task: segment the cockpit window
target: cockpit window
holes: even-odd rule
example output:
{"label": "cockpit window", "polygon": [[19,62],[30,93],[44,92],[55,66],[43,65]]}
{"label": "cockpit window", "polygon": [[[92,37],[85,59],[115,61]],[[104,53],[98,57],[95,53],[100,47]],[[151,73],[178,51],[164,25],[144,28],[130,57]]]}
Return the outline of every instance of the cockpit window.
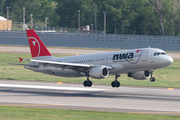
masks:
{"label": "cockpit window", "polygon": [[161,55],[166,55],[166,53],[165,52],[161,52]]}
{"label": "cockpit window", "polygon": [[164,52],[155,52],[153,56],[166,55],[166,53]]}

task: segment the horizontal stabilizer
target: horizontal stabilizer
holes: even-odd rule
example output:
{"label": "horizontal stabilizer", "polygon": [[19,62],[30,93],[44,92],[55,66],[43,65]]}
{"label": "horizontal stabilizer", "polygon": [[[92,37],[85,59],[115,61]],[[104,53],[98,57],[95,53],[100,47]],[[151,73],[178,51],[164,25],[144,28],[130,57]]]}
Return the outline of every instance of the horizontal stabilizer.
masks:
{"label": "horizontal stabilizer", "polygon": [[19,57],[21,63],[23,60],[23,58]]}
{"label": "horizontal stabilizer", "polygon": [[6,64],[15,65],[25,66],[38,67],[39,65],[26,64],[22,64],[12,63],[8,63]]}

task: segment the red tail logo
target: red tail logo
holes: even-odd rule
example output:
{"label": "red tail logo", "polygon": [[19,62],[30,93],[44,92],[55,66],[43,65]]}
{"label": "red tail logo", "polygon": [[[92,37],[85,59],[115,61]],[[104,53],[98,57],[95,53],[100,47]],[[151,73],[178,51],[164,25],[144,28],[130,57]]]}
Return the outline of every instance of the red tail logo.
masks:
{"label": "red tail logo", "polygon": [[26,30],[28,39],[31,52],[32,57],[36,57],[47,56],[52,56],[48,50],[39,37],[33,29],[29,30]]}
{"label": "red tail logo", "polygon": [[137,53],[141,50],[136,50],[136,54]]}

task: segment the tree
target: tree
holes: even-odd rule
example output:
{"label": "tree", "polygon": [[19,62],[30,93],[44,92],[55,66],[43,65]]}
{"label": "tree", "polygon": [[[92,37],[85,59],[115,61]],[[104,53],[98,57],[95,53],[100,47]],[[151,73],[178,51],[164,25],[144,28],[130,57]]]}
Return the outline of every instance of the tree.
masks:
{"label": "tree", "polygon": [[[138,33],[132,28],[135,27],[135,22],[133,22],[138,16],[140,11],[144,5],[145,4],[144,0],[109,0],[103,1],[105,0],[100,0],[96,1],[94,0],[95,4],[96,4],[98,9],[99,9],[99,27],[97,28],[101,28],[103,30],[103,11],[108,11],[107,18],[107,29],[108,27],[107,33],[114,33],[114,19],[116,19],[116,24],[117,32],[115,33],[126,34],[134,34]],[[139,21],[140,23],[143,21]]]}
{"label": "tree", "polygon": [[[6,8],[4,8],[4,3],[5,5],[6,0],[0,0],[0,7],[2,14],[3,14]],[[1,15],[0,14],[0,16],[1,16]]]}
{"label": "tree", "polygon": [[180,1],[176,0],[171,0],[171,4],[170,8],[169,12],[170,11],[166,18],[168,20],[169,24],[168,28],[170,33],[172,33],[169,35],[176,36],[179,34],[180,28]]}
{"label": "tree", "polygon": [[56,13],[60,16],[59,25],[59,26],[63,27],[78,28],[78,10],[80,10],[81,27],[82,26],[93,24],[92,23],[94,17],[93,10],[93,4],[92,0],[56,0],[57,4],[56,9]]}
{"label": "tree", "polygon": [[13,21],[20,22],[24,21],[23,20],[23,7],[25,7],[26,14],[25,19],[26,17],[26,23],[30,21],[30,14],[33,14],[34,22],[44,22],[45,17],[51,18],[52,16],[52,20],[54,16],[53,12],[55,8],[52,3],[53,3],[52,0],[29,0],[31,1],[25,0],[5,0],[7,1],[2,0],[0,0],[4,3],[3,8],[6,9],[6,6],[10,6],[10,10],[9,8],[10,14],[10,18],[14,17],[13,18]]}
{"label": "tree", "polygon": [[[165,18],[167,14],[167,8],[169,7],[168,2],[167,0],[146,0],[146,1],[153,9],[153,16],[154,22],[153,26],[154,24],[159,30],[163,36],[165,35],[164,22]],[[158,17],[156,17],[156,14],[154,14],[157,13]],[[155,13],[154,12],[155,10]]]}

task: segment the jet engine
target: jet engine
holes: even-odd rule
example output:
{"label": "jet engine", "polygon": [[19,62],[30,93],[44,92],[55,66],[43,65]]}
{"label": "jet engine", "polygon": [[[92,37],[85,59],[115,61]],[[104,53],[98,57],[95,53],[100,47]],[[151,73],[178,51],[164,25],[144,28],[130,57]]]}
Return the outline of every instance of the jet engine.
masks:
{"label": "jet engine", "polygon": [[89,73],[90,77],[97,79],[101,79],[107,77],[109,74],[109,70],[104,66],[97,66],[99,67],[94,67],[90,69]]}
{"label": "jet engine", "polygon": [[128,73],[128,77],[131,77],[138,80],[144,80],[149,78],[150,76],[150,72],[148,71],[137,71],[139,72]]}

